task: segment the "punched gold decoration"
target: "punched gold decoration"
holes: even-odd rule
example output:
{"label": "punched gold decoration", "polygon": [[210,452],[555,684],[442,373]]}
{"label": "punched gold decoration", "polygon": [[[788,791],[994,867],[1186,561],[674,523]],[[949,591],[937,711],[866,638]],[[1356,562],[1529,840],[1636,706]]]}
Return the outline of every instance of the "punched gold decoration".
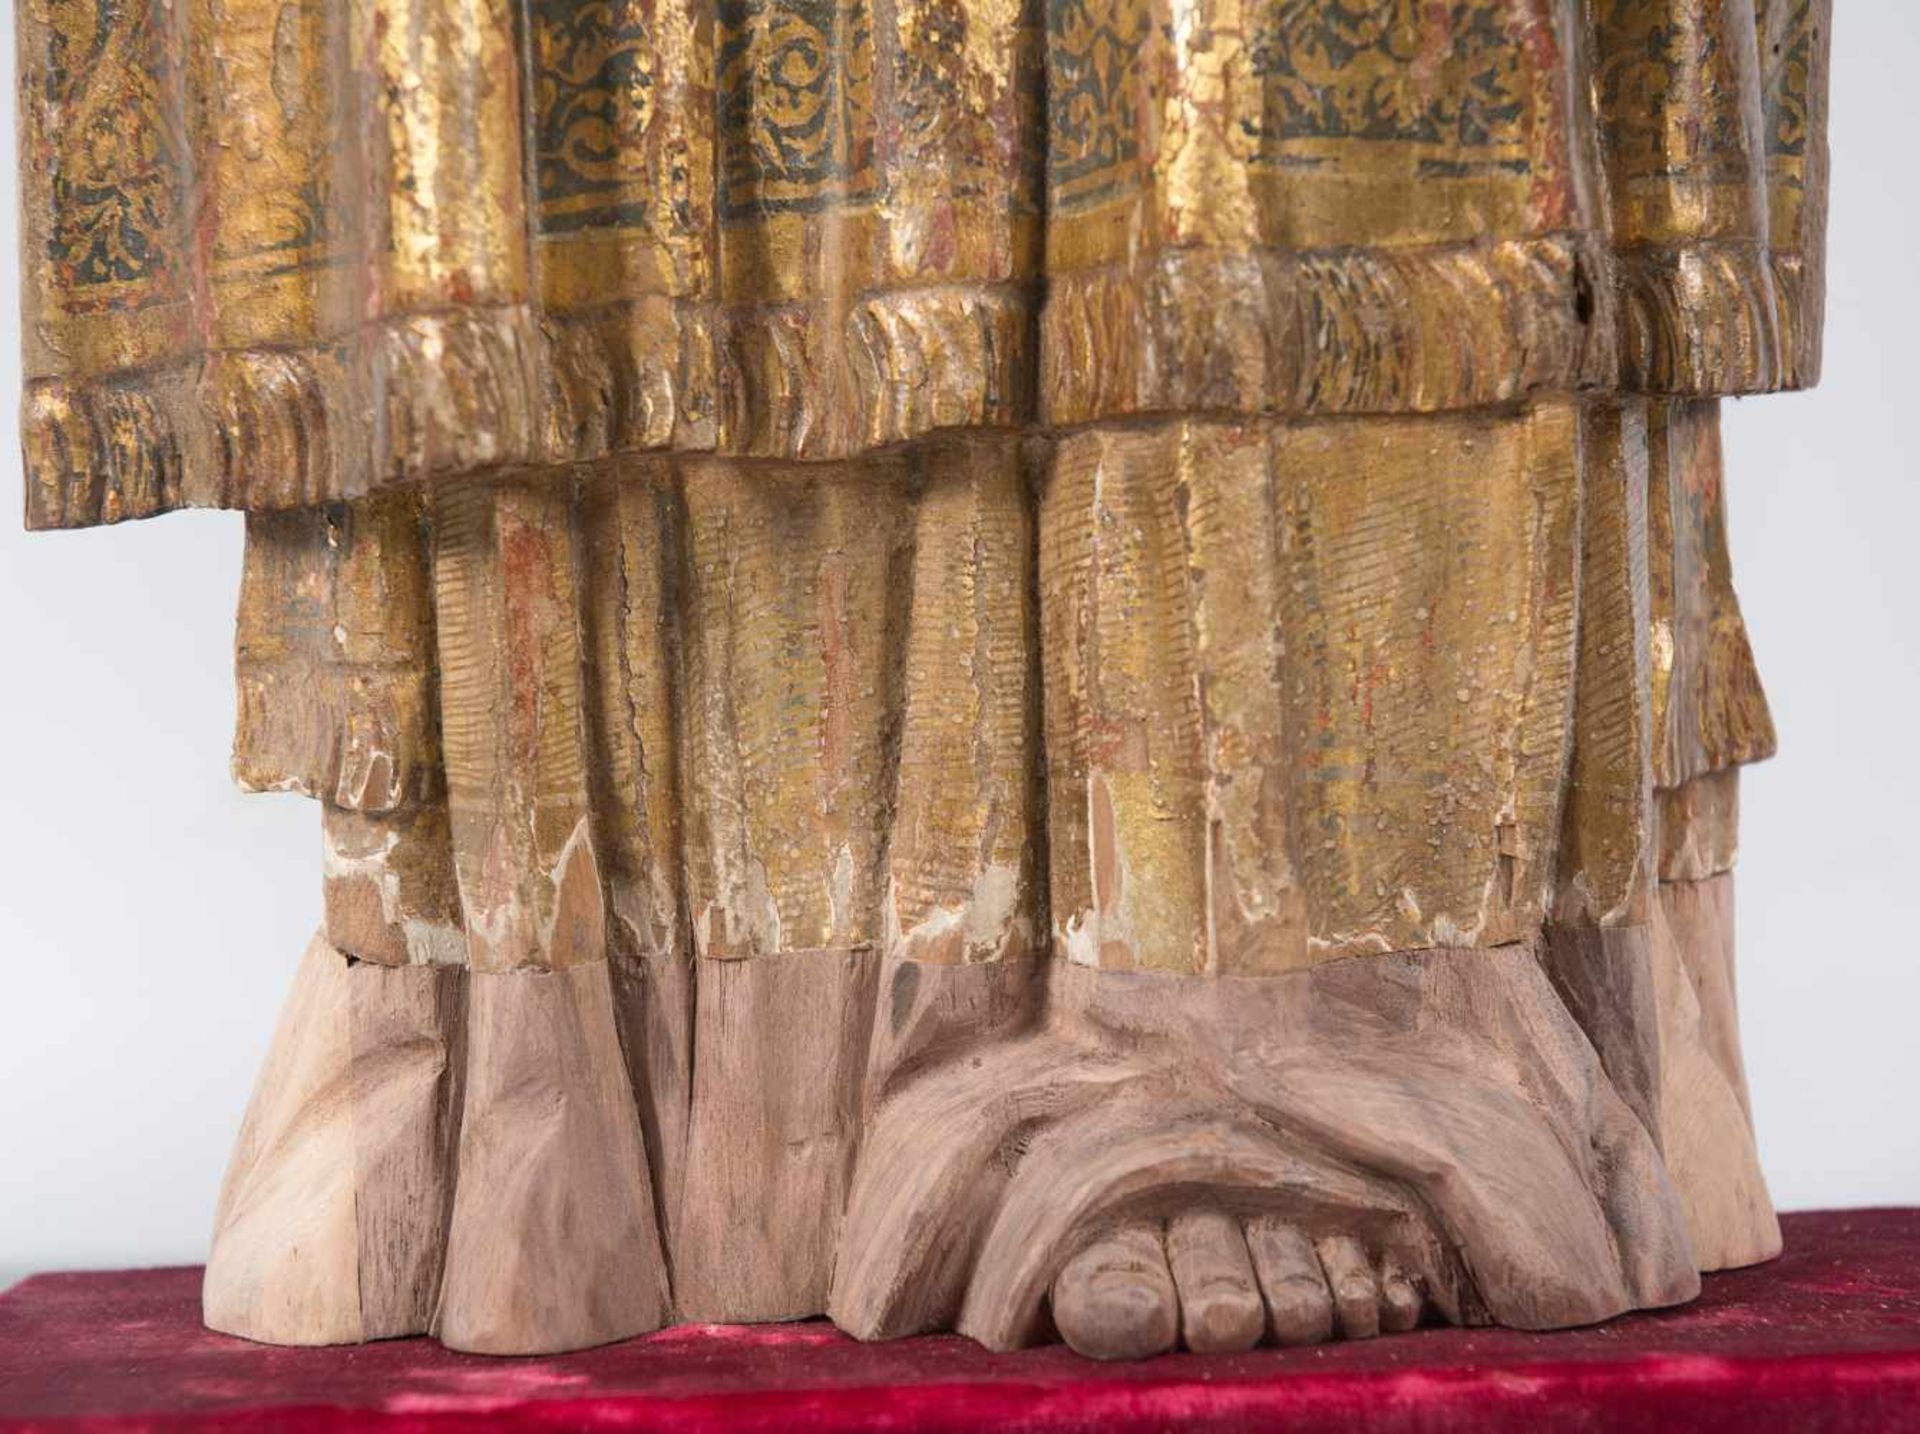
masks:
{"label": "punched gold decoration", "polygon": [[1741,768],[1775,740],[1731,576],[1720,399],[1813,383],[1820,363],[1829,6],[1813,0],[21,0],[26,521],[79,528],[198,505],[245,510],[235,778],[323,804],[323,912],[223,1189],[205,1301],[214,1328],[299,1344],[423,1333],[484,1353],[570,1349],[683,1319],[831,1318],[861,1338],[955,1328],[999,1348],[1059,1335],[1101,1357],[1362,1336],[1434,1320],[1552,1328],[1691,1298],[1701,1270],[1766,1259],[1779,1238],[1753,1146],[1732,998],[1731,894]]}

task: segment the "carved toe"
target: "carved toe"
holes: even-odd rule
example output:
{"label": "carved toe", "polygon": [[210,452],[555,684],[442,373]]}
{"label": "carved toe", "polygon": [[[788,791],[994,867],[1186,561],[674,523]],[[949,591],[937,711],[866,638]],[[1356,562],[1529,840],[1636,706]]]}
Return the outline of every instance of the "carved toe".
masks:
{"label": "carved toe", "polygon": [[1197,1352],[1240,1352],[1256,1346],[1265,1330],[1266,1317],[1240,1223],[1219,1210],[1203,1210],[1179,1215],[1170,1222],[1167,1234],[1167,1255],[1180,1303],[1182,1339],[1188,1349]]}
{"label": "carved toe", "polygon": [[1125,1226],[1098,1241],[1069,1260],[1055,1279],[1052,1295],[1054,1318],[1063,1338],[1078,1354],[1097,1359],[1140,1359],[1172,1350],[1179,1331],[1179,1301],[1157,1226],[1136,1224]]}
{"label": "carved toe", "polygon": [[1334,1304],[1311,1240],[1299,1228],[1271,1217],[1257,1217],[1246,1224],[1246,1237],[1275,1342],[1289,1346],[1322,1343],[1332,1338],[1334,1330]]}
{"label": "carved toe", "polygon": [[1347,1339],[1371,1338],[1380,1332],[1380,1288],[1366,1251],[1357,1239],[1346,1235],[1334,1235],[1319,1240],[1317,1249],[1332,1295],[1337,1325],[1341,1336]]}
{"label": "carved toe", "polygon": [[1389,1255],[1382,1262],[1380,1274],[1380,1328],[1385,1333],[1401,1333],[1413,1330],[1420,1322],[1424,1302],[1415,1278],[1406,1271]]}

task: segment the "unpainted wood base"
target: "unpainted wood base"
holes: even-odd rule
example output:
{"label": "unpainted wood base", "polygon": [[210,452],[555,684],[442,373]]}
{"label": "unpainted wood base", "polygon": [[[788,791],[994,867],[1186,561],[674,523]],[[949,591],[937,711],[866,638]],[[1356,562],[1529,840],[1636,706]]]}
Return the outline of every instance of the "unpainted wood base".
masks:
{"label": "unpainted wood base", "polygon": [[670,1298],[639,1118],[618,1044],[606,961],[549,971],[473,972],[470,978],[468,1079],[460,1136],[456,1192],[448,1238],[446,1272],[433,1332],[450,1348],[482,1353],[545,1353],[581,1348],[650,1331],[668,1321]]}
{"label": "unpainted wood base", "polygon": [[352,961],[316,936],[304,956],[241,1130],[220,1197],[203,1293],[204,1319],[215,1330],[272,1343],[323,1345],[426,1332],[431,1322],[442,1276],[461,1070],[465,971],[435,966],[389,967]]}
{"label": "unpainted wood base", "polygon": [[791,951],[760,959],[698,961],[692,1112],[674,1252],[675,1291],[681,1318],[714,1321],[773,1320],[815,1316],[825,1304],[860,1124],[860,1096],[867,1030],[871,1024],[876,960],[869,950]]}
{"label": "unpainted wood base", "polygon": [[1704,1271],[1751,1265],[1779,1254],[1779,1228],[1757,1156],[1740,1053],[1733,979],[1733,877],[1725,871],[1705,879],[1662,881],[1654,888],[1649,925],[1606,928],[1552,927],[1543,954],[1555,988],[1592,1042],[1611,1081],[1652,1134],[1682,1200],[1696,1263]]}
{"label": "unpainted wood base", "polygon": [[204,1318],[213,1329],[276,1344],[336,1344],[431,1331],[452,1349],[519,1354],[583,1348],[658,1328],[672,1308],[638,1115],[617,1037],[608,964],[596,961],[558,971],[472,972],[446,966],[386,966],[355,961],[316,936],[298,971],[223,1187],[203,1293]]}
{"label": "unpainted wood base", "polygon": [[1697,1264],[1706,1271],[1751,1265],[1780,1254],[1780,1228],[1761,1169],[1751,1123],[1734,1006],[1732,876],[1725,873],[1705,880],[1662,882],[1656,897],[1651,949],[1662,1052],[1662,1085],[1659,1120],[1664,1158],[1682,1198]]}
{"label": "unpainted wood base", "polygon": [[[998,1349],[1060,1335],[1097,1356],[1370,1335],[1431,1319],[1549,1329],[1691,1298],[1701,1270],[1767,1259],[1779,1246],[1745,1111],[1732,997],[1730,876],[1658,886],[1651,927],[1553,935],[1537,953],[1530,945],[1354,957],[1279,976],[1196,978],[1042,963],[920,964],[856,949],[694,963],[622,982],[610,962],[494,973],[358,963],[317,938],[302,964],[223,1191],[205,1298],[212,1327],[277,1343],[337,1343],[427,1330],[461,1350],[525,1354],[599,1344],[679,1319],[748,1320],[828,1314],[863,1339],[954,1327]],[[636,1103],[658,1065],[628,1047],[682,1018],[681,979],[694,986],[680,1094]]]}

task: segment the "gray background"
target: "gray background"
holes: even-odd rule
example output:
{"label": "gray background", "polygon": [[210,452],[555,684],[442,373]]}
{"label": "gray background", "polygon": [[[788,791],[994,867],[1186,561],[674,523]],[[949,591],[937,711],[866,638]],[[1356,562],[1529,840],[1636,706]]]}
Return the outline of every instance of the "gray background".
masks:
{"label": "gray background", "polygon": [[[18,525],[16,197],[0,202],[0,847],[0,1285],[25,1269],[196,1262],[203,1258],[216,1186],[295,961],[319,918],[318,812],[298,797],[239,795],[228,782],[232,622],[242,542],[238,516],[195,512],[115,529],[27,536]],[[1911,636],[1920,574],[1920,379],[1920,288],[1915,279],[1920,9],[1908,0],[1838,0],[1832,108],[1833,184],[1826,375],[1819,391],[1729,404],[1725,423],[1735,570],[1780,732],[1782,756],[1746,776],[1738,912],[1741,1010],[1762,1155],[1782,1209],[1920,1202],[1920,839],[1920,765],[1913,759],[1920,653]],[[0,154],[12,156],[12,104],[5,103]],[[4,71],[11,77],[11,24],[3,25]]]}

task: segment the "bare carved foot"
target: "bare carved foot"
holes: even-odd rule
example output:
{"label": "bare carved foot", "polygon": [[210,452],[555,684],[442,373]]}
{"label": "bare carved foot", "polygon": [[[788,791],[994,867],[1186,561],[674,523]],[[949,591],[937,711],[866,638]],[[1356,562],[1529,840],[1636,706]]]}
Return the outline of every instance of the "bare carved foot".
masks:
{"label": "bare carved foot", "polygon": [[1409,1331],[1419,1324],[1424,1304],[1417,1281],[1390,1250],[1377,1256],[1351,1234],[1332,1234],[1315,1241],[1303,1228],[1273,1216],[1235,1217],[1219,1209],[1200,1209],[1175,1216],[1167,1222],[1132,1221],[1100,1237],[1065,1263],[1051,1285],[1053,1320],[1067,1344],[1080,1354],[1100,1359],[1135,1359],[1164,1353],[1178,1346],[1200,1353],[1244,1352],[1269,1339],[1281,1345],[1299,1345]]}
{"label": "bare carved foot", "polygon": [[[997,1349],[1031,1344],[1054,1326],[1073,1347],[1098,1357],[1348,1338],[1412,1329],[1424,1320],[1553,1328],[1690,1299],[1699,1286],[1681,1205],[1648,1133],[1618,1094],[1527,948],[1362,957],[1284,976],[1201,980],[1052,967],[1039,1026],[894,1066],[904,1074],[878,1090],[849,1205],[829,1313],[863,1338],[954,1327]],[[961,1006],[921,972],[916,1000]]]}

